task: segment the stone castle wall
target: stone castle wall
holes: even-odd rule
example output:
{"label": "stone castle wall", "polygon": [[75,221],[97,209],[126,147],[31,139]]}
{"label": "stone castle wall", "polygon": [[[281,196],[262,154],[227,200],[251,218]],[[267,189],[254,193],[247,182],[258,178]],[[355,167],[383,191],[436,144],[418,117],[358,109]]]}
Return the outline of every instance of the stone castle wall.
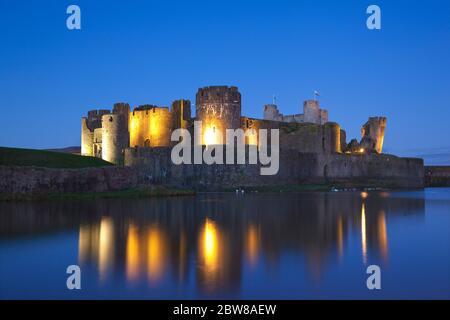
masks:
{"label": "stone castle wall", "polygon": [[389,155],[368,154],[364,155],[334,154],[303,153],[290,149],[280,149],[280,171],[274,176],[264,176],[260,175],[261,164],[248,164],[248,157],[245,164],[225,165],[190,164],[174,165],[171,160],[171,148],[131,148],[125,150],[125,165],[135,168],[139,174],[140,181],[147,183],[158,183],[209,191],[247,187],[308,184],[309,183],[322,183],[354,186],[360,184],[365,186],[382,187],[399,187],[418,188],[423,187],[423,163],[422,159],[400,158]]}
{"label": "stone castle wall", "polygon": [[425,185],[429,187],[446,187],[450,186],[450,166],[426,166],[424,170],[425,170]]}
{"label": "stone castle wall", "polygon": [[61,193],[98,192],[122,190],[136,187],[138,182],[137,172],[130,168],[122,168],[113,166],[100,168],[66,169],[58,169],[35,167],[0,166],[0,195],[14,196],[47,194],[52,193],[56,194]]}

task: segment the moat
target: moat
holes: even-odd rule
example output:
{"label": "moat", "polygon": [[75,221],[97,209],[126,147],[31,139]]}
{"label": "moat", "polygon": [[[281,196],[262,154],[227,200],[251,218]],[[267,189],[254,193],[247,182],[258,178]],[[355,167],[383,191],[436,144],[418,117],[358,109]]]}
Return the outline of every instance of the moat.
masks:
{"label": "moat", "polygon": [[[0,298],[62,298],[75,299],[92,298],[183,299],[206,298],[280,299],[345,298],[450,298],[450,257],[448,228],[450,224],[450,187],[414,191],[263,193],[208,193],[176,198],[140,199],[110,199],[90,201],[0,202]],[[366,288],[366,267],[373,264],[380,265],[382,290],[371,291]],[[69,291],[66,287],[66,267],[74,264],[81,266],[81,290]]]}

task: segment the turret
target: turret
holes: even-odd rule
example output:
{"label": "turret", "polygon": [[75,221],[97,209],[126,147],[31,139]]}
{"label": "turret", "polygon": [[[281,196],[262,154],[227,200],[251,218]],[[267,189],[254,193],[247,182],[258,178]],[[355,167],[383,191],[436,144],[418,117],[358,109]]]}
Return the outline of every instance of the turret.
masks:
{"label": "turret", "polygon": [[129,116],[129,112],[130,108],[128,104],[122,103],[114,104],[113,114],[102,115],[102,159],[118,165],[123,165],[123,150],[129,146],[129,132],[128,128]]}

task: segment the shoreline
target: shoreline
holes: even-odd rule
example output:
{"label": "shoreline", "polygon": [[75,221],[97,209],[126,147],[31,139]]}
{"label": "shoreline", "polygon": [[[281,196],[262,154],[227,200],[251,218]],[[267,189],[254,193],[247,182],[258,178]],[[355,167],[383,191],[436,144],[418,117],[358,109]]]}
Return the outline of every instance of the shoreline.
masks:
{"label": "shoreline", "polygon": [[133,199],[194,196],[200,194],[223,193],[249,194],[298,193],[308,192],[312,193],[319,192],[351,192],[392,191],[412,191],[423,190],[427,188],[446,188],[441,186],[433,187],[429,186],[421,188],[411,188],[360,186],[347,187],[319,184],[305,184],[303,185],[269,186],[251,187],[241,187],[234,189],[208,190],[197,190],[186,188],[180,188],[164,186],[133,188],[114,191],[90,192],[45,193],[39,194],[16,194],[12,195],[6,194],[0,194],[0,202],[18,202],[64,200],[87,200],[110,199]]}
{"label": "shoreline", "polygon": [[0,201],[11,202],[34,201],[59,200],[85,200],[108,199],[114,199],[127,198],[131,199],[136,198],[151,198],[170,197],[193,196],[197,193],[193,190],[189,189],[167,188],[169,187],[157,186],[159,187],[147,188],[135,188],[113,191],[89,192],[78,192],[56,193],[30,194],[18,194],[12,195],[4,194],[0,194]]}

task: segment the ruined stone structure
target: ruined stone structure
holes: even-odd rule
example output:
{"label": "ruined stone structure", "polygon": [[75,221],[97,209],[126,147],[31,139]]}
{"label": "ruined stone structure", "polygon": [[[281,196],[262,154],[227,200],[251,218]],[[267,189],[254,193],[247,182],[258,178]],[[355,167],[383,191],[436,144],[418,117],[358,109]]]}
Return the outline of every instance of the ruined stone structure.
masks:
{"label": "ruined stone structure", "polygon": [[[171,104],[171,108],[146,105],[136,107],[131,111],[129,105],[122,103],[114,105],[112,113],[106,110],[90,111],[87,117],[82,119],[82,155],[99,157],[116,164],[136,168],[140,175],[140,182],[161,183],[195,187],[208,189],[267,184],[295,184],[307,182],[338,182],[342,183],[360,181],[378,182],[383,185],[392,184],[399,186],[421,186],[423,182],[423,161],[419,159],[409,159],[381,154],[386,124],[386,117],[370,117],[361,130],[362,138],[359,142],[355,139],[347,143],[346,133],[338,123],[328,121],[328,112],[320,108],[319,102],[314,100],[305,101],[303,107],[304,113],[291,116],[282,116],[275,105],[264,105],[264,119],[258,119],[241,116],[241,95],[236,87],[214,86],[199,89],[196,96],[196,117],[191,117],[191,104],[189,100],[176,100]],[[260,176],[260,164],[230,165],[185,164],[181,165],[172,164],[170,156],[171,148],[174,144],[170,139],[173,131],[179,128],[188,129],[195,141],[205,146],[225,143],[226,129],[242,129],[245,133],[245,144],[250,145],[260,145],[259,129],[279,129],[280,169],[275,176]],[[202,128],[198,133],[200,137],[194,137],[194,120],[202,121]]]}
{"label": "ruined stone structure", "polygon": [[386,124],[386,117],[370,117],[368,121],[364,124],[361,130],[362,138],[361,143],[361,147],[366,150],[373,150],[377,152],[377,153],[381,153],[384,139],[384,135]]}
{"label": "ruined stone structure", "polygon": [[328,111],[320,108],[319,102],[316,100],[306,100],[303,105],[303,114],[285,115],[281,114],[278,109],[277,105],[273,104],[269,104],[264,106],[264,119],[267,120],[286,122],[309,123],[321,124],[325,124],[328,120]]}

